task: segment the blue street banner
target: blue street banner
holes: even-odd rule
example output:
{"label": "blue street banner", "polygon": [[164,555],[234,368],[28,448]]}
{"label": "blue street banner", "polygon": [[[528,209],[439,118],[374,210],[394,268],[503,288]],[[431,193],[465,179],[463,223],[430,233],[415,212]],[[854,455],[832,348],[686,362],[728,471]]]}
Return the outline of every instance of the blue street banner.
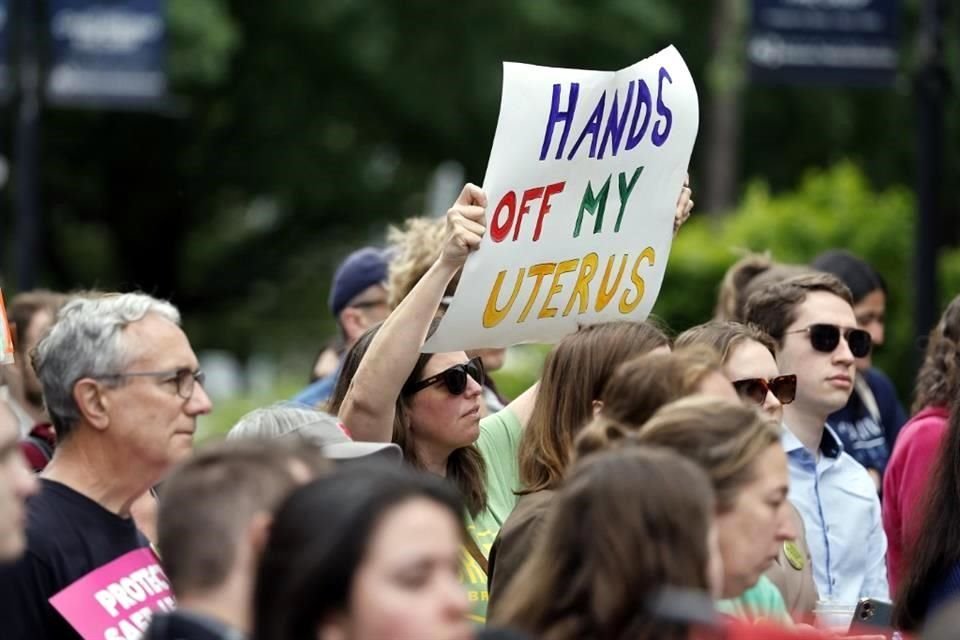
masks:
{"label": "blue street banner", "polygon": [[12,90],[10,68],[9,64],[10,52],[9,6],[9,0],[0,0],[0,101],[6,101],[9,97]]}
{"label": "blue street banner", "polygon": [[166,61],[166,33],[164,0],[48,0],[50,63],[46,86],[47,98],[54,104],[77,105],[101,108],[150,108],[162,104],[167,94]]}
{"label": "blue street banner", "polygon": [[752,0],[751,30],[748,43],[748,57],[752,80],[762,83],[885,86],[892,84],[896,74],[898,59],[899,0]]}

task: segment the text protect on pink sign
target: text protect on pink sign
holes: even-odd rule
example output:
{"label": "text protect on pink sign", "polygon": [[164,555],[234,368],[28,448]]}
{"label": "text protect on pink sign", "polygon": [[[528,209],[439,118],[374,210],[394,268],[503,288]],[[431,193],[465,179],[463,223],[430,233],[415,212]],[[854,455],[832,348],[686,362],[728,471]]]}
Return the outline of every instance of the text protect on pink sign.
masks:
{"label": "text protect on pink sign", "polygon": [[159,565],[156,556],[148,549],[144,548],[126,554],[86,575],[52,597],[50,602],[80,635],[85,640],[135,640],[140,638],[147,627],[154,611],[172,611],[176,606],[167,579]]}

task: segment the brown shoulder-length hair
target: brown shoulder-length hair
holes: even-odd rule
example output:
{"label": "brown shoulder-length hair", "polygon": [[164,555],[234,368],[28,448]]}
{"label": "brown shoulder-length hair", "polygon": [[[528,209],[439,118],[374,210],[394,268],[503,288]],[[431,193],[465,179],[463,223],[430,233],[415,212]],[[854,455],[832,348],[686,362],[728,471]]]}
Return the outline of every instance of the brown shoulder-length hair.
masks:
{"label": "brown shoulder-length hair", "polygon": [[935,328],[930,333],[923,362],[917,377],[914,402],[911,409],[915,413],[928,406],[939,406],[948,407],[960,391],[960,314],[960,296],[956,296],[948,305]]}
{"label": "brown shoulder-length hair", "polygon": [[[474,444],[456,450],[447,458],[447,477],[458,489],[470,515],[474,517],[487,506],[486,470],[485,462],[478,448]],[[345,355],[333,393],[325,409],[332,414],[337,415],[359,365],[381,325],[379,324],[367,330]],[[392,441],[402,449],[405,462],[422,471],[424,467],[419,459],[412,430],[408,399],[402,392],[396,399]],[[422,378],[424,368],[434,354],[421,353],[405,384],[418,381]],[[434,332],[439,322],[439,317],[433,321],[428,335]]]}
{"label": "brown shoulder-length hair", "polygon": [[592,416],[593,401],[599,399],[608,379],[618,365],[632,357],[671,343],[662,329],[648,320],[640,323],[623,321],[596,324],[582,327],[576,332],[563,338],[547,356],[535,404],[519,447],[520,494],[524,494],[558,487],[567,470],[574,437]]}
{"label": "brown shoulder-length hair", "polygon": [[619,422],[601,415],[579,435],[576,444],[577,459],[588,458],[599,451],[637,445],[661,447],[671,450],[691,460],[704,469],[711,481],[716,496],[718,512],[722,514],[732,510],[742,489],[755,478],[755,461],[771,446],[780,444],[780,429],[767,421],[756,409],[731,401],[705,396],[695,396],[680,399],[664,406],[648,421],[641,425]]}
{"label": "brown shoulder-length hair", "polygon": [[604,452],[574,466],[562,489],[556,495],[537,549],[510,584],[492,621],[527,633],[543,640],[579,640],[583,638],[602,638],[612,640],[686,640],[690,634],[686,625],[659,620],[648,606],[664,588],[707,591],[708,535],[714,507],[711,487],[702,469],[672,452],[651,448]]}
{"label": "brown shoulder-length hair", "polygon": [[936,465],[928,482],[925,499],[921,503],[922,518],[918,533],[905,550],[903,565],[906,569],[895,600],[893,621],[896,627],[904,631],[915,631],[923,626],[930,602],[931,591],[960,563],[960,514],[960,398],[952,402],[948,430],[941,445]]}
{"label": "brown shoulder-length hair", "polygon": [[700,385],[709,374],[714,373],[723,376],[718,354],[710,347],[703,345],[695,345],[669,353],[650,353],[633,358],[618,367],[601,394],[603,405],[601,412],[605,417],[639,426],[648,420],[659,408],[668,403],[697,392]]}
{"label": "brown shoulder-length hair", "polygon": [[[388,269],[388,304],[390,309],[395,309],[422,278],[440,255],[446,238],[445,219],[426,216],[420,216],[407,219],[400,228],[391,226],[388,230],[388,245],[392,256]],[[460,272],[458,271],[448,284],[444,295],[453,295],[459,282]]]}

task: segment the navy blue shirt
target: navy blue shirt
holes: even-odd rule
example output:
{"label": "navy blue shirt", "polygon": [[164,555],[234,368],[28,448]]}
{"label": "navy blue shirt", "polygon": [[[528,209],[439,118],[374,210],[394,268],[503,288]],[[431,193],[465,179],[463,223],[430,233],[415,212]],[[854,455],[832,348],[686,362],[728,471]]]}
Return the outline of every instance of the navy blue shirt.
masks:
{"label": "navy blue shirt", "polygon": [[122,518],[89,498],[60,483],[41,478],[41,491],[27,501],[27,550],[19,560],[0,569],[0,636],[5,640],[79,640],[79,636],[49,603],[48,599],[96,569],[131,551],[149,546],[149,541],[139,531],[131,518]]}
{"label": "navy blue shirt", "polygon": [[336,370],[326,377],[316,380],[292,398],[292,402],[304,405],[310,407],[316,407],[322,403],[326,403],[331,397],[336,386],[342,364],[342,359]]}
{"label": "navy blue shirt", "polygon": [[830,415],[827,422],[839,437],[846,452],[867,469],[874,469],[882,475],[886,467],[897,435],[907,419],[905,412],[899,401],[892,383],[883,373],[876,369],[870,369],[861,373],[874,397],[878,415],[873,416],[868,404],[855,387],[846,406]]}

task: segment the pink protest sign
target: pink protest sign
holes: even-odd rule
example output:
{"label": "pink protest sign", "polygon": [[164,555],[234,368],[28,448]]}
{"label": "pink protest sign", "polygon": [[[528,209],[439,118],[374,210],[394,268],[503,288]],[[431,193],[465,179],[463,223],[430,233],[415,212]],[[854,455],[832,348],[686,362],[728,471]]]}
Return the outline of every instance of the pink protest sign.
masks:
{"label": "pink protest sign", "polygon": [[146,629],[154,611],[172,611],[175,607],[175,602],[167,579],[158,563],[156,556],[148,549],[144,548],[126,554],[86,575],[52,597],[50,602],[80,635],[85,640],[138,640]]}

